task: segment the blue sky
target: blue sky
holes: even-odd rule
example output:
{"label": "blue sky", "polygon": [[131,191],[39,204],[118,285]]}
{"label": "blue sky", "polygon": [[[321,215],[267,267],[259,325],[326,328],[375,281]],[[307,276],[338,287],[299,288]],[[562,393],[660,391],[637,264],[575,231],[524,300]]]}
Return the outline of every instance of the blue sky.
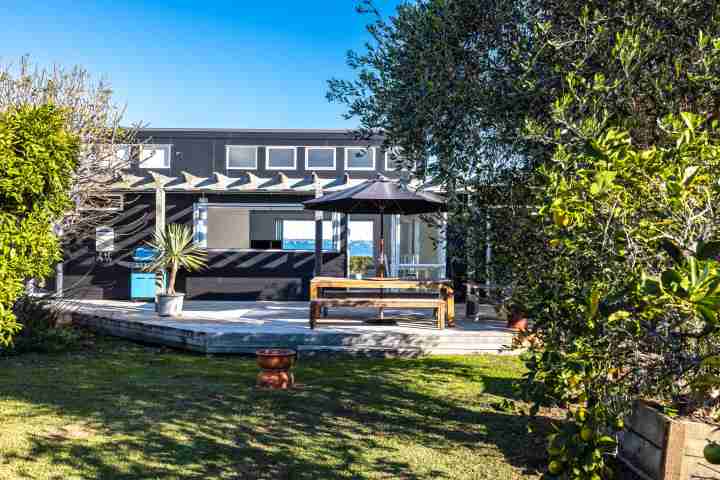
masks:
{"label": "blue sky", "polygon": [[[164,1],[142,0],[1,0],[0,5],[0,61],[4,64],[17,61],[22,54],[29,54],[33,61],[42,65],[61,64],[65,66],[82,65],[94,75],[106,78],[112,83],[118,103],[127,104],[126,121],[143,121],[153,127],[254,128],[342,128],[355,126],[355,122],[342,119],[343,107],[326,101],[326,80],[332,77],[352,78],[352,73],[345,64],[346,50],[360,48],[369,38],[364,25],[370,19],[355,13],[354,0],[250,0],[170,0]],[[401,0],[375,0],[385,16],[392,14]]]}

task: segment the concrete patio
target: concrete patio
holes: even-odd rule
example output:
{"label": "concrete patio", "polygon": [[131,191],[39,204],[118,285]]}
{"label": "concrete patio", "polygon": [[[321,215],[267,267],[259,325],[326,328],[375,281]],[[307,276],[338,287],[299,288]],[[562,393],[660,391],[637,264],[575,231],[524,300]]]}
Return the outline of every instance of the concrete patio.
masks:
{"label": "concrete patio", "polygon": [[456,328],[436,329],[429,312],[387,309],[385,316],[396,319],[394,324],[369,324],[364,321],[377,315],[377,309],[330,309],[329,316],[313,331],[308,324],[308,302],[226,302],[194,301],[186,302],[184,314],[178,318],[160,317],[156,315],[153,303],[98,300],[64,300],[56,306],[75,323],[97,331],[128,339],[206,353],[253,353],[257,348],[272,347],[296,348],[301,354],[338,353],[414,356],[432,354],[506,353],[514,335],[495,315],[493,309],[487,305],[481,312],[481,320],[477,322],[465,320],[464,305],[457,305]]}

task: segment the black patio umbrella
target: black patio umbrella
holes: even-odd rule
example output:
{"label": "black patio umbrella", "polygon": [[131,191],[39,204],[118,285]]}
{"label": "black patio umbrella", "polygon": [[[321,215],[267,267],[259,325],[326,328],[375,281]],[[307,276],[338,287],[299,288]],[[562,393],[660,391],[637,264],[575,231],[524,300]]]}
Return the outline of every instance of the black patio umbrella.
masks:
{"label": "black patio umbrella", "polygon": [[380,227],[380,256],[382,269],[379,276],[384,276],[384,214],[399,214],[408,215],[438,212],[448,210],[443,197],[432,193],[419,191],[413,191],[398,181],[394,181],[378,174],[375,178],[370,179],[356,186],[303,202],[305,209],[337,212],[353,214],[380,214],[381,218]]}

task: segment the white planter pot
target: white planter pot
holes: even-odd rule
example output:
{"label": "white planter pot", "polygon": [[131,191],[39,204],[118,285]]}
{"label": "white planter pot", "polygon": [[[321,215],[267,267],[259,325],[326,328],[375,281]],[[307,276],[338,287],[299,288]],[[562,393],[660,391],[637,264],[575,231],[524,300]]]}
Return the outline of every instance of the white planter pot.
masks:
{"label": "white planter pot", "polygon": [[157,299],[156,310],[160,316],[178,316],[182,314],[184,295],[184,293],[176,293],[172,295],[166,294],[158,294]]}

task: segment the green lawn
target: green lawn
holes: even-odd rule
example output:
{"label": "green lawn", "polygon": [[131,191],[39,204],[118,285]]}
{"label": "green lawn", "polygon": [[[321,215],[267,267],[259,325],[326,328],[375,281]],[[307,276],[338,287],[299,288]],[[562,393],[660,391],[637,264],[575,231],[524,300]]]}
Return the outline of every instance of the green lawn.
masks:
{"label": "green lawn", "polygon": [[545,456],[543,433],[528,434],[525,418],[495,409],[492,404],[513,397],[512,381],[523,373],[519,360],[512,357],[439,357],[405,360],[335,359],[301,360],[295,373],[300,388],[287,392],[258,391],[253,387],[257,370],[253,358],[243,357],[203,357],[98,337],[79,351],[56,355],[28,354],[0,359],[0,479],[154,479],[496,479],[537,478]]}

